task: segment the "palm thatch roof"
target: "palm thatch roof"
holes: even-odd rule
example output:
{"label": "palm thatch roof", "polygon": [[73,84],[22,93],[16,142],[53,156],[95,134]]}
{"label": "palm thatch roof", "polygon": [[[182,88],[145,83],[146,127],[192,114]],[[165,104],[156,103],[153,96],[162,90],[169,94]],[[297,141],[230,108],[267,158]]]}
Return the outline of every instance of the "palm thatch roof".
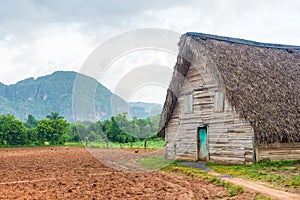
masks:
{"label": "palm thatch roof", "polygon": [[[181,36],[179,44],[179,55],[174,70],[173,77],[168,90],[166,99],[161,116],[160,126],[158,136],[164,137],[166,128],[176,104],[178,95],[185,77],[189,68],[192,63],[187,61],[195,58],[195,48],[201,47],[205,49],[217,68],[225,87],[226,96],[231,104],[239,114],[241,118],[243,118],[250,123],[254,130],[255,138],[256,142],[260,144],[300,142],[300,47],[287,45],[269,44],[239,39],[196,33],[187,33]],[[196,41],[199,46],[191,44],[191,40]]]}

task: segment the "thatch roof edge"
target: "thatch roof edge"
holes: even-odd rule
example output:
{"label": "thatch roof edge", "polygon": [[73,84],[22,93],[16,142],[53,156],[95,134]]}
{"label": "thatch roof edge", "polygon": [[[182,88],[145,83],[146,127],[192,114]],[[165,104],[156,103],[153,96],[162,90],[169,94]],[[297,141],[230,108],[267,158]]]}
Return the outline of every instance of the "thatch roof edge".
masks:
{"label": "thatch roof edge", "polygon": [[300,51],[300,46],[290,45],[279,44],[269,43],[255,42],[257,41],[248,40],[237,38],[228,37],[215,35],[201,33],[191,32],[188,32],[182,36],[196,37],[205,40],[210,39],[215,40],[233,43],[259,47],[269,48],[280,49],[284,49],[288,51]]}

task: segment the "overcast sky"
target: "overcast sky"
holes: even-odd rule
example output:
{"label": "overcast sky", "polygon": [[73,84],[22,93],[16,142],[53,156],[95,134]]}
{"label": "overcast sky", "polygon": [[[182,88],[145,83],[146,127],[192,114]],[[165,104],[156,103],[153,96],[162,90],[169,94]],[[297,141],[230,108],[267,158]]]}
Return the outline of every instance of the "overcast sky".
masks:
{"label": "overcast sky", "polygon": [[[184,1],[180,0],[153,0],[149,1],[133,0],[0,0],[0,63],[1,67],[0,82],[7,84],[11,84],[28,77],[35,77],[48,74],[58,70],[70,70],[79,71],[82,64],[90,53],[103,42],[120,33],[141,28],[159,28],[172,30],[182,34],[186,32],[198,32],[214,34],[266,42],[300,45],[300,0],[209,0],[205,1],[199,0]],[[162,97],[151,100],[136,97],[132,100],[161,101]],[[113,90],[112,86],[107,82],[103,84]],[[172,66],[175,62],[175,56],[174,61],[170,60]]]}

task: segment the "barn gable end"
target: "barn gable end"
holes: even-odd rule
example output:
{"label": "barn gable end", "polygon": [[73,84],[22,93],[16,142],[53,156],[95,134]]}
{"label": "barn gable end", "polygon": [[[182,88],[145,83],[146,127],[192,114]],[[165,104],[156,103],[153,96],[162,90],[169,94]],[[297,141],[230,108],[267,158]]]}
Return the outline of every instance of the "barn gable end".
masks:
{"label": "barn gable end", "polygon": [[[158,135],[165,138],[167,144],[166,153],[168,158],[185,157],[192,159],[198,159],[201,154],[200,150],[203,144],[199,145],[199,127],[207,127],[206,148],[209,154],[204,158],[220,162],[244,163],[270,156],[271,159],[294,158],[300,157],[298,150],[300,139],[299,127],[300,123],[299,109],[300,93],[300,47],[259,43],[244,40],[201,34],[190,33],[183,35],[179,44],[180,51],[161,116],[160,129]],[[192,97],[192,111],[186,112],[187,96]],[[292,156],[283,156],[287,154],[292,152]],[[279,143],[285,143],[284,149]]]}

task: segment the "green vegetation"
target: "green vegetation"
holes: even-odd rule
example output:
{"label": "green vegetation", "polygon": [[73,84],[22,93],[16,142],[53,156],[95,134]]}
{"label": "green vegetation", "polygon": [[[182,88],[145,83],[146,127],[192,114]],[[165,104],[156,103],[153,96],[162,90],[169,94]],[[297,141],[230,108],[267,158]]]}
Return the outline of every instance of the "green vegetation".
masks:
{"label": "green vegetation", "polygon": [[128,120],[125,114],[112,117],[108,120],[101,122],[81,122],[74,124],[70,125],[69,142],[77,142],[84,141],[86,146],[87,145],[90,147],[111,148],[118,147],[123,148],[121,147],[144,148],[144,141],[148,142],[147,143],[147,147],[160,148],[164,146],[164,141],[157,139],[156,133],[158,129],[159,121],[159,116],[147,118],[148,119],[138,119]]}
{"label": "green vegetation", "polygon": [[238,177],[242,177],[247,179],[259,181],[263,181],[269,184],[275,188],[282,188],[286,190],[294,191],[299,192],[300,190],[300,160],[292,161],[285,161],[271,162],[268,160],[264,160],[263,162],[259,162],[254,164],[234,165],[225,165],[213,163],[205,164],[217,172],[223,174],[227,174]]}
{"label": "green vegetation", "polygon": [[232,197],[244,192],[244,190],[242,187],[234,185],[230,183],[224,181],[220,179],[213,175],[208,174],[208,173],[198,169],[188,167],[180,166],[175,163],[172,164],[164,168],[163,170],[169,172],[186,175],[187,176],[192,178],[196,178],[200,177],[201,179],[206,180],[210,183],[215,184],[213,185],[224,187],[228,192],[228,197]]}
{"label": "green vegetation", "polygon": [[[162,169],[165,171],[171,173],[181,174],[192,178],[200,178],[207,181],[209,183],[213,184],[217,186],[220,186],[226,189],[228,193],[227,196],[229,197],[233,197],[244,192],[244,190],[241,186],[237,186],[225,181],[224,181],[217,177],[199,169],[192,168],[188,167],[180,166],[175,162],[164,168]],[[271,200],[271,198],[266,197],[258,193],[257,193],[254,199],[255,200]],[[217,193],[216,195],[217,198],[221,198],[224,196],[219,196]]]}
{"label": "green vegetation", "polygon": [[256,200],[273,200],[271,198],[267,197],[257,194],[257,196],[253,199]]}
{"label": "green vegetation", "polygon": [[83,146],[82,142],[90,147],[101,148],[145,148],[145,144],[147,148],[163,148],[165,144],[164,141],[156,137],[156,132],[158,128],[159,116],[143,119],[138,119],[128,120],[125,115],[118,115],[102,122],[82,122],[70,124],[57,112],[51,112],[47,117],[41,120],[37,120],[34,116],[28,115],[27,121],[23,122],[10,115],[0,115],[0,147],[19,146],[31,146],[54,145],[61,145],[68,144],[74,146]]}
{"label": "green vegetation", "polygon": [[155,170],[160,169],[175,161],[168,160],[164,157],[166,156],[151,156],[153,157],[145,158],[140,158],[136,161],[138,162],[145,168],[152,170]]}
{"label": "green vegetation", "polygon": [[[97,142],[90,142],[88,143],[88,147],[95,148],[129,148],[140,149],[145,148],[145,140],[146,142],[146,148],[149,149],[161,149],[165,147],[165,142],[163,139],[157,138],[156,139],[150,138],[151,139],[147,139],[139,140],[135,142],[128,143],[124,143],[108,142],[108,143],[96,141]],[[75,143],[78,144],[80,143]],[[67,144],[69,144],[68,142]],[[73,145],[75,145],[74,143]],[[84,145],[83,143],[82,145]]]}
{"label": "green vegetation", "polygon": [[15,145],[19,145],[28,144],[29,141],[27,139],[26,128],[24,124],[13,116],[9,115],[1,115],[0,118],[0,145],[6,145],[4,144]]}
{"label": "green vegetation", "polygon": [[50,145],[63,145],[68,139],[68,124],[64,119],[60,118],[56,119],[44,119],[38,122],[37,127],[36,126],[35,130],[37,134],[37,141],[39,145],[44,145],[46,141],[48,141]]}
{"label": "green vegetation", "polygon": [[28,146],[45,145],[46,141],[51,145],[61,145],[65,143],[68,139],[68,128],[69,124],[63,118],[49,119],[45,119],[38,121],[31,115],[29,115],[27,120],[25,123],[16,119],[13,115],[0,115],[0,146],[4,147],[15,146]]}

